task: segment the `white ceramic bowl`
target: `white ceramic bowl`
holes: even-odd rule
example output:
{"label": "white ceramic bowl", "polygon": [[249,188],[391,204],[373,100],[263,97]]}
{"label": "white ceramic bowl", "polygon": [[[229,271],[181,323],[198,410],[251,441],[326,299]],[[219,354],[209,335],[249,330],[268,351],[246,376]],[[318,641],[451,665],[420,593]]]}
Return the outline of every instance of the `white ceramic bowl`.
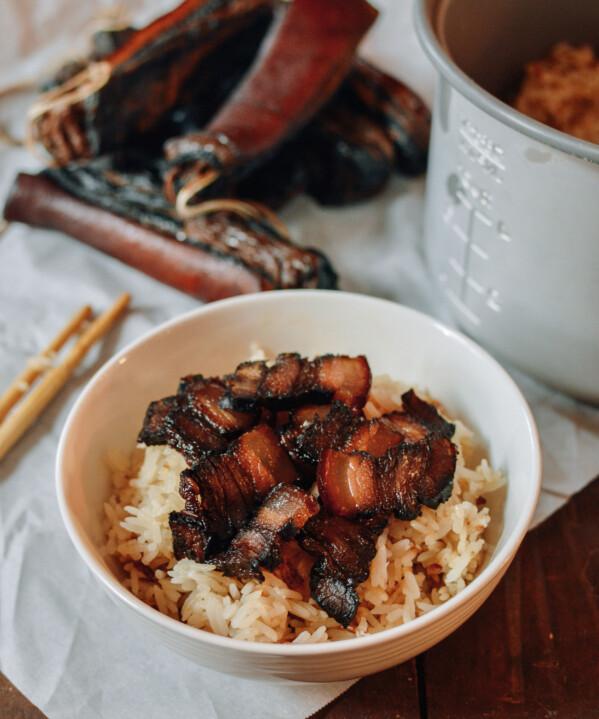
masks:
{"label": "white ceramic bowl", "polygon": [[[57,492],[62,516],[72,541],[95,577],[131,620],[171,649],[211,669],[253,678],[310,681],[337,681],[377,672],[413,657],[441,640],[467,619],[491,593],[514,556],[532,518],[540,486],[540,452],[534,420],[519,390],[500,366],[473,342],[427,316],[385,300],[340,292],[295,290],[250,295],[210,304],[167,323],[124,349],[96,374],[73,407],[62,434],[57,455]],[[367,355],[374,374],[384,373],[424,389],[443,403],[454,417],[462,418],[484,438],[492,466],[507,473],[509,480],[502,516],[495,517],[494,551],[484,570],[461,593],[430,613],[407,624],[369,637],[315,645],[274,645],[245,642],[210,634],[172,619],[145,605],[120,584],[118,570],[102,558],[102,502],[109,492],[109,475],[102,458],[108,449],[132,450],[149,401],[171,394],[180,377],[190,373],[223,374],[247,358],[254,341],[270,353],[296,351],[306,355],[325,352]]]}

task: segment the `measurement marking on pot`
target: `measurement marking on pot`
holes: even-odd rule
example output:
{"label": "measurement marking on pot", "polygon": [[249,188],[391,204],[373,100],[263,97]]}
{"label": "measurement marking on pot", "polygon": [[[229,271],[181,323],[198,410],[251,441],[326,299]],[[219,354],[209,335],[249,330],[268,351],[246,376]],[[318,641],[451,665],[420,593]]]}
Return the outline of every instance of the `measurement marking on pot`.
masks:
{"label": "measurement marking on pot", "polygon": [[499,173],[506,169],[503,161],[504,151],[499,145],[491,140],[488,135],[479,131],[470,120],[462,117],[459,129],[460,140],[458,144],[460,150],[468,157],[473,160],[489,175],[499,184],[503,181]]}
{"label": "measurement marking on pot", "polygon": [[446,185],[449,201],[443,214],[443,220],[451,229],[453,235],[458,241],[448,259],[449,271],[441,273],[440,278],[450,299],[469,320],[477,325],[481,323],[481,319],[475,308],[483,305],[493,312],[501,312],[502,299],[498,289],[487,287],[480,276],[472,276],[484,271],[484,264],[492,262],[497,240],[501,242],[511,242],[512,238],[503,221],[495,219],[493,215],[493,194],[476,179],[475,175],[486,177],[500,185],[503,180],[501,174],[506,170],[503,149],[483,133],[479,132],[470,120],[462,119],[459,129],[459,147],[464,155],[466,164],[475,163],[471,171],[466,165],[460,164],[455,172],[448,176]]}

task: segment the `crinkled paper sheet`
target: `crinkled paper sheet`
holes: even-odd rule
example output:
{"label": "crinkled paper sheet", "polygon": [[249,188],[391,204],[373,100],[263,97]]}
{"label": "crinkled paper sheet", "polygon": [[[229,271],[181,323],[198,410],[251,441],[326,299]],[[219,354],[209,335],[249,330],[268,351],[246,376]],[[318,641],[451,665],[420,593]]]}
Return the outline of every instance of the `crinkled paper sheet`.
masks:
{"label": "crinkled paper sheet", "polygon": [[[124,716],[134,719],[173,715],[225,719],[234,716],[238,719],[302,719],[332,700],[352,682],[329,685],[274,685],[236,679],[204,670],[159,646],[129,624],[85,568],[62,527],[54,492],[54,459],[60,431],[71,406],[92,374],[115,352],[161,322],[197,306],[197,302],[59,233],[12,226],[0,241],[0,387],[5,387],[81,305],[88,303],[101,312],[125,289],[133,295],[131,311],[100,347],[93,350],[75,376],[0,466],[0,670],[51,719],[112,719]],[[424,182],[396,180],[383,197],[355,208],[323,210],[301,197],[284,213],[298,241],[320,246],[332,259],[342,278],[342,288],[393,299],[451,322],[425,274],[420,245]],[[540,429],[544,464],[543,490],[534,523],[540,522],[599,473],[599,411],[576,402],[507,367],[528,398]],[[1,0],[0,88],[33,76],[66,56],[66,49],[80,48],[83,29],[89,30],[91,14],[111,6],[107,3],[60,0]],[[431,103],[435,74],[422,53],[412,29],[410,0],[379,0],[387,9],[363,46],[364,53],[411,84]],[[17,170],[37,170],[37,162],[23,151],[2,146],[0,150],[0,202],[4,199]],[[148,19],[148,4],[138,0],[129,3],[139,18]],[[16,104],[11,128],[19,128],[22,110]],[[7,106],[2,102],[0,117],[7,122]],[[170,5],[154,2],[154,12]]]}

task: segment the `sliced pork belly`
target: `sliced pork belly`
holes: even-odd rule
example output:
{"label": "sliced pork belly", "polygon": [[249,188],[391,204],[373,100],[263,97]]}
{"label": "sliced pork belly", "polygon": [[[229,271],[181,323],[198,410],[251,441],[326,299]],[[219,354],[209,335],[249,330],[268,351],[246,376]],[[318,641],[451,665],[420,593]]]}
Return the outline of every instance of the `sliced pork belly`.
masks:
{"label": "sliced pork belly", "polygon": [[[273,569],[279,564],[288,540],[295,535],[301,547],[316,558],[310,576],[310,593],[319,605],[345,627],[354,619],[359,603],[356,587],[368,578],[377,540],[391,513],[407,521],[419,516],[422,505],[434,508],[451,495],[458,448],[450,441],[456,427],[443,418],[434,405],[423,400],[411,390],[402,395],[402,409],[367,421],[362,412],[372,381],[366,358],[328,355],[309,360],[295,353],[280,354],[271,366],[264,361],[241,363],[234,373],[221,379],[192,375],[182,378],[176,395],[150,404],[139,439],[148,443],[166,443],[182,452],[191,466],[181,474],[179,490],[186,508],[169,516],[175,557],[212,563],[227,574],[244,580],[262,577],[262,568]],[[320,501],[304,490],[316,480]]]}
{"label": "sliced pork belly", "polygon": [[342,446],[353,431],[367,421],[362,416],[356,414],[346,405],[339,401],[334,401],[330,407],[328,414],[323,418],[317,418],[298,435],[293,443],[294,457],[308,464],[316,465],[326,448]]}
{"label": "sliced pork belly", "polygon": [[197,462],[208,453],[224,451],[229,443],[229,438],[217,432],[209,425],[192,411],[187,408],[177,408],[170,411],[163,420],[163,431],[166,445],[178,451],[183,455],[190,466]]}
{"label": "sliced pork belly", "polygon": [[282,444],[295,460],[295,444],[300,434],[316,423],[321,422],[328,414],[332,405],[324,405],[308,404],[289,411],[287,418],[279,427],[277,431]]}
{"label": "sliced pork belly", "polygon": [[226,389],[224,382],[218,378],[206,378],[201,375],[190,375],[182,379],[179,386],[178,395],[184,399],[184,404],[218,433],[230,438],[240,435],[256,424],[260,416],[259,412],[250,413],[224,409],[220,405]]}
{"label": "sliced pork belly", "polygon": [[343,451],[363,451],[374,457],[379,457],[392,447],[401,443],[404,439],[404,435],[393,428],[383,421],[383,418],[376,418],[368,421],[364,421],[351,432],[342,445]]}
{"label": "sliced pork belly", "polygon": [[402,435],[405,441],[414,443],[418,442],[428,435],[429,430],[413,417],[408,414],[404,411],[395,411],[381,416],[380,421],[392,431],[394,431]]}
{"label": "sliced pork belly", "polygon": [[364,356],[351,357],[340,355],[324,355],[311,361],[305,360],[301,380],[303,391],[309,396],[311,392],[318,396],[322,393],[327,395],[330,401],[340,401],[356,411],[362,409],[366,402],[372,381],[372,376],[367,360]]}
{"label": "sliced pork belly", "polygon": [[278,356],[271,367],[262,361],[241,363],[234,373],[225,377],[227,391],[221,404],[225,408],[247,411],[258,406],[264,406],[274,410],[289,409],[305,403],[325,404],[338,400],[355,410],[361,409],[366,402],[372,379],[368,362],[364,356],[352,357],[340,355],[324,355],[311,360],[302,357],[296,353],[285,353]]}
{"label": "sliced pork belly", "polygon": [[320,506],[310,494],[296,486],[284,484],[280,484],[273,488],[250,521],[238,531],[226,551],[213,557],[209,561],[226,574],[244,580],[255,578],[263,579],[261,568],[273,569],[281,561],[280,550],[281,543],[296,535],[310,517],[319,512]]}
{"label": "sliced pork belly", "polygon": [[380,421],[391,430],[402,434],[407,442],[418,442],[432,432],[439,432],[450,439],[454,435],[455,425],[444,419],[433,404],[422,399],[411,389],[402,395],[402,410],[393,411],[380,417]]}
{"label": "sliced pork belly", "polygon": [[281,445],[273,429],[265,424],[260,424],[254,429],[244,434],[234,442],[230,451],[236,458],[241,471],[246,475],[250,477],[261,500],[275,484],[282,482],[288,484],[295,483],[300,477],[289,456]]}
{"label": "sliced pork belly", "polygon": [[359,598],[355,588],[367,579],[370,573],[370,564],[376,553],[376,542],[387,521],[379,516],[368,522],[352,521],[343,517],[328,515],[322,511],[306,522],[298,540],[304,550],[316,557],[316,561],[311,571],[310,588],[312,597],[327,613],[346,628],[354,618],[359,605]]}
{"label": "sliced pork belly", "polygon": [[369,454],[356,451],[350,453],[332,449],[325,451],[317,471],[317,482],[320,499],[331,514],[352,518],[370,516],[379,510],[384,504],[385,499],[378,472],[377,461]]}
{"label": "sliced pork belly", "polygon": [[176,559],[181,559],[185,557],[197,562],[202,563],[205,557],[207,541],[207,535],[202,518],[186,511],[178,512],[174,511],[169,514],[169,524],[173,539],[173,551]]}
{"label": "sliced pork belly", "polygon": [[204,456],[193,466],[181,473],[179,491],[185,502],[186,517],[182,519],[176,515],[171,521],[171,529],[178,529],[182,522],[187,532],[190,524],[189,515],[197,520],[193,526],[195,532],[193,545],[188,554],[184,544],[185,534],[175,546],[175,555],[179,560],[183,555],[201,561],[218,552],[223,551],[229,541],[268,494],[278,483],[293,484],[298,477],[298,473],[286,452],[281,446],[274,431],[267,424],[261,424],[232,442],[222,454]]}
{"label": "sliced pork belly", "polygon": [[170,396],[162,399],[151,402],[149,405],[144,418],[142,428],[136,441],[144,443],[149,446],[166,444],[166,435],[164,422],[168,414],[178,406],[178,396]]}
{"label": "sliced pork belly", "polygon": [[302,431],[298,435],[293,442],[292,456],[308,464],[317,465],[324,451],[330,448],[365,451],[375,456],[379,456],[392,446],[403,441],[403,435],[384,422],[382,418],[367,420],[360,414],[356,414],[342,402],[336,401],[331,406],[329,413],[323,418],[317,418]]}
{"label": "sliced pork belly", "polygon": [[399,518],[409,521],[420,515],[420,504],[434,508],[451,494],[457,458],[457,447],[439,431],[428,435],[417,443],[403,442],[393,446],[378,458],[362,451],[325,450],[317,470],[318,494],[329,513],[350,518],[368,517],[380,512],[393,513]]}
{"label": "sliced pork belly", "polygon": [[259,390],[259,395],[266,406],[272,406],[278,408],[288,406],[288,402],[294,403],[293,398],[303,381],[302,375],[305,371],[305,362],[298,353],[284,353],[277,356],[273,365],[265,371]]}
{"label": "sliced pork belly", "polygon": [[456,445],[451,442],[449,438],[441,432],[433,432],[428,438],[429,453],[427,470],[421,478],[418,490],[418,501],[434,510],[451,496],[453,488],[453,479],[455,475],[458,451]]}
{"label": "sliced pork belly", "polygon": [[191,466],[207,453],[224,451],[231,439],[238,436],[256,424],[261,415],[257,412],[250,413],[224,409],[219,406],[226,389],[224,383],[218,378],[206,378],[201,375],[190,375],[181,379],[177,394],[151,403],[148,408],[137,440],[148,445],[167,444],[183,454]]}
{"label": "sliced pork belly", "polygon": [[263,360],[243,362],[238,366],[233,374],[224,376],[227,391],[221,401],[223,407],[241,411],[254,411],[259,404],[257,399],[264,377],[268,371],[267,363]]}
{"label": "sliced pork belly", "polygon": [[421,399],[411,388],[402,395],[403,410],[409,416],[430,432],[439,432],[444,436],[448,438],[452,437],[455,431],[455,425],[444,419],[433,404]]}

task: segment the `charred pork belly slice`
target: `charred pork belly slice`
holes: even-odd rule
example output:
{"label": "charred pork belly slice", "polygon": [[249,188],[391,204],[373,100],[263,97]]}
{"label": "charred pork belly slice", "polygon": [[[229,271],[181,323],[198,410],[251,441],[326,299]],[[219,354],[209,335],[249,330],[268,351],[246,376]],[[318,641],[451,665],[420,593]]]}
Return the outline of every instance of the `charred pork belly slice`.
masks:
{"label": "charred pork belly slice", "polygon": [[[317,392],[330,393],[330,401],[338,400],[355,410],[361,410],[365,404],[371,387],[372,377],[367,359],[363,356],[351,357],[339,355],[324,355],[307,364],[309,378],[313,382]],[[308,382],[307,392],[310,393],[311,389]]]}
{"label": "charred pork belly slice", "polygon": [[172,511],[169,515],[169,524],[173,539],[173,549],[175,558],[179,560],[186,557],[197,562],[203,563],[207,545],[207,537],[202,518],[186,511],[180,512]]}
{"label": "charred pork belly slice", "polygon": [[364,356],[351,357],[340,355],[324,355],[310,360],[293,353],[286,353],[278,356],[274,364],[270,367],[263,361],[242,363],[233,374],[225,377],[227,390],[221,406],[244,411],[254,406],[265,406],[272,409],[290,409],[299,405],[308,403],[325,404],[338,400],[357,411],[364,406],[370,389],[372,377],[368,363]]}
{"label": "charred pork belly slice", "polygon": [[227,437],[220,434],[188,408],[176,408],[167,414],[164,420],[164,433],[167,445],[183,454],[188,464],[193,465],[209,452],[221,452],[225,450],[229,441]]}
{"label": "charred pork belly slice", "polygon": [[404,435],[382,421],[383,418],[376,418],[364,422],[354,428],[341,447],[346,451],[363,451],[374,457],[379,457],[392,447],[401,443],[404,439]]}
{"label": "charred pork belly slice", "polygon": [[402,434],[384,422],[382,418],[367,420],[361,415],[356,414],[341,402],[337,401],[331,405],[329,413],[323,418],[316,418],[294,439],[292,456],[307,464],[316,465],[326,449],[360,450],[377,457],[381,455],[391,447],[402,442],[404,438]]}
{"label": "charred pork belly slice", "polygon": [[418,490],[418,501],[431,509],[435,509],[443,502],[449,499],[452,493],[457,460],[457,447],[441,432],[434,432],[427,438],[427,442],[429,450],[428,465],[427,471],[423,477]]}
{"label": "charred pork belly slice", "polygon": [[310,494],[296,486],[284,484],[280,484],[273,488],[250,521],[238,531],[226,551],[213,557],[209,560],[228,576],[234,576],[243,580],[254,578],[264,579],[260,567],[272,569],[281,562],[280,549],[281,543],[296,535],[310,517],[318,513],[320,506]]}
{"label": "charred pork belly slice", "polygon": [[259,418],[259,412],[242,412],[221,408],[220,403],[227,388],[220,378],[206,378],[201,375],[191,375],[181,379],[178,394],[183,397],[187,407],[204,420],[217,432],[230,438],[240,435],[256,424]]}
{"label": "charred pork belly slice", "polygon": [[286,406],[286,398],[293,397],[294,391],[300,382],[304,368],[304,363],[300,355],[296,353],[283,353],[278,355],[273,365],[268,368],[263,377],[259,390],[262,401],[268,406]]}
{"label": "charred pork belly slice", "polygon": [[393,513],[400,519],[409,520],[416,518],[420,513],[420,504],[434,508],[451,495],[456,464],[457,448],[448,438],[439,432],[433,433],[416,443],[404,442],[394,446],[378,458],[361,451],[348,452],[332,449],[325,451],[316,471],[320,498],[328,511],[334,514],[351,518],[372,516],[380,512]]}
{"label": "charred pork belly slice", "polygon": [[291,410],[288,414],[287,420],[280,425],[277,431],[282,444],[292,457],[295,451],[295,443],[297,439],[301,434],[315,423],[321,422],[328,414],[332,405],[324,405],[310,404]]}
{"label": "charred pork belly slice", "polygon": [[259,412],[240,412],[220,408],[220,402],[225,391],[225,384],[218,378],[206,378],[201,375],[190,375],[181,379],[176,395],[167,397],[151,403],[148,408],[138,440],[148,445],[167,444],[183,454],[190,465],[195,464],[206,452],[220,452],[226,449],[229,440],[238,436],[256,424],[260,417]]}
{"label": "charred pork belly slice", "polygon": [[327,415],[322,419],[317,419],[305,428],[297,437],[294,442],[294,456],[306,464],[316,465],[325,450],[332,447],[339,448],[346,442],[348,437],[359,427],[367,422],[361,415],[357,415],[346,405],[339,401],[334,401]]}
{"label": "charred pork belly slice", "polygon": [[177,407],[178,398],[175,396],[170,396],[159,400],[151,402],[147,409],[142,428],[136,441],[144,443],[149,446],[166,444],[167,440],[164,422],[170,411]]}
{"label": "charred pork belly slice", "polygon": [[318,405],[310,404],[290,411],[286,416],[286,420],[279,424],[277,433],[283,446],[302,475],[302,479],[298,483],[305,489],[309,489],[315,481],[316,464],[306,462],[297,452],[296,440],[304,431],[313,425],[317,425],[328,415],[332,405]]}
{"label": "charred pork belly slice", "polygon": [[448,438],[452,437],[455,431],[455,425],[444,419],[439,413],[434,405],[421,399],[413,390],[409,390],[402,395],[403,409],[408,415],[422,425],[430,432],[439,432],[444,436]]}
{"label": "charred pork belly slice", "polygon": [[425,438],[430,431],[413,417],[403,411],[395,411],[381,416],[380,421],[384,425],[391,430],[401,434],[406,442],[416,443]]}
{"label": "charred pork belly slice", "polygon": [[402,395],[402,410],[392,412],[384,415],[379,419],[389,428],[404,435],[405,440],[409,442],[418,442],[433,432],[439,432],[447,438],[451,438],[455,431],[455,425],[444,419],[433,404],[422,399],[411,389]]}
{"label": "charred pork belly slice", "polygon": [[[189,554],[185,550],[182,538],[177,544],[178,558],[185,556],[199,561],[224,550],[228,542],[272,489],[278,483],[293,484],[299,475],[286,452],[281,446],[275,433],[268,425],[261,424],[232,442],[224,453],[203,457],[194,465],[181,473],[179,491],[185,502],[186,515],[194,517],[194,541]],[[202,559],[198,559],[199,546],[203,547]],[[200,542],[199,533],[203,536]]]}
{"label": "charred pork belly slice", "polygon": [[235,443],[235,447],[231,451],[235,454],[241,471],[252,479],[260,500],[278,483],[293,484],[300,477],[289,456],[281,445],[274,431],[267,425],[263,424],[241,436]]}
{"label": "charred pork belly slice", "polygon": [[384,495],[377,471],[377,462],[373,457],[363,452],[356,451],[349,453],[334,449],[329,449],[324,452],[317,469],[317,484],[320,498],[326,508],[333,514],[353,518],[359,516],[367,516],[379,510],[384,504]]}
{"label": "charred pork belly slice", "polygon": [[257,398],[262,381],[268,369],[267,363],[263,360],[241,362],[233,374],[224,377],[226,391],[221,401],[221,407],[242,411],[254,411],[258,404]]}
{"label": "charred pork belly slice", "polygon": [[341,516],[329,516],[322,511],[307,521],[298,540],[303,549],[317,558],[310,575],[310,588],[312,596],[319,606],[346,628],[355,616],[360,602],[355,588],[369,577],[370,571],[370,564],[376,553],[376,544],[378,536],[386,524],[386,519],[377,517],[369,522],[352,521]]}

